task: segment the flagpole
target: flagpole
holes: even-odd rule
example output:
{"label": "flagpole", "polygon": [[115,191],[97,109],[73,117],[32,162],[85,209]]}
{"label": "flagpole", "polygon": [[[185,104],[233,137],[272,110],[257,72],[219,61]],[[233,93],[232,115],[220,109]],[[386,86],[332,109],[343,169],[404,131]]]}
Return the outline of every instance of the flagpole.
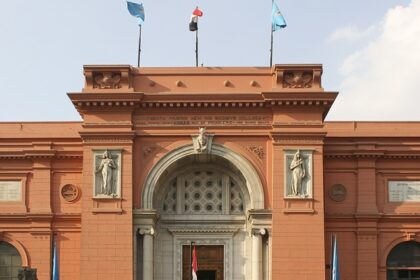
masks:
{"label": "flagpole", "polygon": [[137,66],[140,67],[140,62],[141,46],[141,39],[142,27],[143,26],[139,25],[139,37],[138,52],[138,61]]}
{"label": "flagpole", "polygon": [[330,279],[332,280],[333,278],[333,269],[334,263],[333,259],[334,255],[334,242],[335,236],[333,233],[331,236],[331,246],[330,263]]}
{"label": "flagpole", "polygon": [[192,243],[193,243],[191,240],[190,245],[190,260],[189,264],[190,262],[189,269],[190,273],[189,274],[189,279],[192,280]]}
{"label": "flagpole", "polygon": [[[272,67],[273,55],[273,26],[272,28],[273,23],[272,22],[270,27],[271,33],[271,41],[270,56],[270,67]],[[274,4],[274,0],[272,0],[272,8]]]}
{"label": "flagpole", "polygon": [[195,52],[196,54],[196,67],[198,67],[198,29],[197,27],[196,34],[196,48]]}

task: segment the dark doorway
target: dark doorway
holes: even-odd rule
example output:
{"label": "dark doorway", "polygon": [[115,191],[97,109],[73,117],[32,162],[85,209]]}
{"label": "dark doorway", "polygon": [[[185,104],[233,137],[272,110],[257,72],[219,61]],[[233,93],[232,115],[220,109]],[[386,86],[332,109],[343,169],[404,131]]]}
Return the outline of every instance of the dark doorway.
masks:
{"label": "dark doorway", "polygon": [[214,270],[204,270],[200,271],[200,269],[197,273],[197,279],[200,280],[216,280],[216,271]]}
{"label": "dark doorway", "polygon": [[[196,245],[197,255],[197,266],[198,264],[197,276],[198,280],[224,280],[224,249],[223,245],[209,245],[205,246],[201,245]],[[190,249],[190,245],[184,245],[182,249],[183,249],[183,275],[182,280],[190,280],[191,270]]]}

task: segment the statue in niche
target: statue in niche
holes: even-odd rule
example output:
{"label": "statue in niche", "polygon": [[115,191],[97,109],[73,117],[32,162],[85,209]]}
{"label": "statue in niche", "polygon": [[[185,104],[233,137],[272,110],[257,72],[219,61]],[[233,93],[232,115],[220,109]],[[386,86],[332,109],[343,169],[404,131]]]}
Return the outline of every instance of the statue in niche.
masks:
{"label": "statue in niche", "polygon": [[291,183],[291,194],[292,196],[301,197],[306,197],[307,195],[304,190],[303,187],[303,179],[305,178],[306,174],[304,161],[301,155],[300,150],[297,150],[290,165],[290,169],[292,174]]}
{"label": "statue in niche", "polygon": [[199,153],[202,153],[207,150],[208,141],[208,137],[206,134],[206,128],[202,127],[200,128],[199,129],[199,134],[196,138],[194,142],[194,146],[195,150]]}
{"label": "statue in niche", "polygon": [[108,196],[112,196],[112,197],[117,195],[116,192],[114,176],[114,171],[117,167],[117,166],[109,152],[106,150],[103,155],[101,161],[99,165],[96,169],[95,172],[97,173],[101,172],[102,177],[102,181],[100,194],[102,194]]}

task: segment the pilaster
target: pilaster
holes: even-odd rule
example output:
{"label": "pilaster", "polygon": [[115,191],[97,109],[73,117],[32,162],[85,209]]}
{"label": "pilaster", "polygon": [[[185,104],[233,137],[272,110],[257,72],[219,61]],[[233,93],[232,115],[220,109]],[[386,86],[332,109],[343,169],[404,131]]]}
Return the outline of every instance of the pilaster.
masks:
{"label": "pilaster", "polygon": [[132,213],[133,149],[134,135],[132,120],[132,114],[140,99],[139,95],[133,93],[131,82],[131,67],[122,65],[114,66],[84,66],[86,82],[82,93],[70,93],[69,97],[83,118],[82,130],[79,132],[83,142],[83,166],[81,244],[81,272],[80,279],[133,279],[133,217]]}

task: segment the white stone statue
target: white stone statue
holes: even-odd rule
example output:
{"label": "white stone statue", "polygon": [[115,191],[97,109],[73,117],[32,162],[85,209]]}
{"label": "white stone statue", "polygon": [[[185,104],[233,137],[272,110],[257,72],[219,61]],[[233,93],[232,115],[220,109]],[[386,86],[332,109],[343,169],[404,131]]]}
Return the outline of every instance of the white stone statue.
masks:
{"label": "white stone statue", "polygon": [[109,150],[106,150],[103,155],[100,163],[96,170],[96,174],[97,173],[101,172],[102,174],[101,194],[109,196],[114,196],[116,195],[115,190],[114,173],[113,175],[114,171],[117,167],[117,166],[108,151]]}
{"label": "white stone statue", "polygon": [[291,195],[294,196],[299,197],[297,196],[305,197],[306,195],[305,191],[303,189],[303,179],[304,179],[306,175],[304,161],[301,155],[300,150],[297,150],[290,165],[290,169],[292,173],[291,184]]}
{"label": "white stone statue", "polygon": [[206,151],[207,150],[208,142],[208,137],[206,134],[206,128],[202,127],[200,128],[199,129],[199,134],[195,140],[194,146],[196,151],[199,153],[202,153]]}

